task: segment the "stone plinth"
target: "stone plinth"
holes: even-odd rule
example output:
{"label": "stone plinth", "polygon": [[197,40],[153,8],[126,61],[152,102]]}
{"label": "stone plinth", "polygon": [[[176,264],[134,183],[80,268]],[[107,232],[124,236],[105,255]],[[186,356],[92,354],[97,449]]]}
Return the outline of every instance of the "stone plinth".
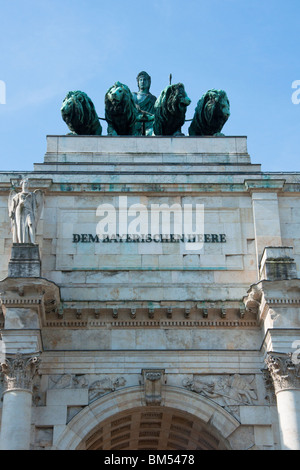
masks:
{"label": "stone plinth", "polygon": [[263,253],[260,265],[260,279],[265,279],[273,281],[280,280],[297,279],[297,274],[296,263],[292,257],[293,249],[292,247],[266,247]]}
{"label": "stone plinth", "polygon": [[20,278],[27,277],[40,277],[41,273],[41,264],[39,250],[39,246],[34,244],[28,243],[24,244],[14,243],[11,250],[11,256],[8,267],[8,277]]}
{"label": "stone plinth", "polygon": [[250,157],[247,151],[247,138],[243,136],[217,137],[154,137],[148,138],[115,136],[117,137],[105,136],[57,136],[47,136],[47,154],[46,152],[44,163],[61,163],[70,162],[99,163],[107,161],[112,161],[112,155],[115,162],[122,161],[128,162],[133,161],[149,160],[158,162],[169,161],[171,156],[184,164],[182,156],[192,156],[196,157],[199,163],[207,162],[240,163],[250,163]]}
{"label": "stone plinth", "polygon": [[182,175],[197,175],[201,172],[208,175],[218,172],[228,171],[233,172],[255,172],[259,174],[262,166],[252,164],[247,149],[247,137],[199,137],[195,138],[179,137],[158,137],[144,138],[115,136],[117,137],[103,136],[94,138],[94,136],[47,136],[47,151],[45,155],[44,162],[35,164],[35,170],[49,173],[69,171],[82,172],[86,174],[96,172],[106,177],[101,179],[104,184],[109,176],[113,172],[115,176],[119,175],[128,183],[128,176],[132,174],[134,182],[138,174],[141,179],[146,173],[147,177],[143,182],[151,182],[151,175],[161,174],[160,179],[154,178],[155,182],[163,182],[166,175],[178,176],[178,181],[182,179]]}

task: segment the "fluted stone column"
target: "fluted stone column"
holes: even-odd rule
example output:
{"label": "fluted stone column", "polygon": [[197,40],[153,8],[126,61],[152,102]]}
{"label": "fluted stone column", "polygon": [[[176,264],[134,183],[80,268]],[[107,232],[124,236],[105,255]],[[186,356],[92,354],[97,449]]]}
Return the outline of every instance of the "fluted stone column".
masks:
{"label": "fluted stone column", "polygon": [[38,368],[39,363],[39,359],[36,355],[20,354],[7,356],[1,366],[2,371],[5,379],[5,388],[3,396],[2,421],[1,427],[0,446],[0,450],[29,450],[30,446],[31,419],[32,401],[32,382]]}
{"label": "fluted stone column", "polygon": [[281,443],[282,450],[300,450],[300,364],[294,360],[292,354],[270,352],[265,360],[272,378],[275,390],[279,420]]}

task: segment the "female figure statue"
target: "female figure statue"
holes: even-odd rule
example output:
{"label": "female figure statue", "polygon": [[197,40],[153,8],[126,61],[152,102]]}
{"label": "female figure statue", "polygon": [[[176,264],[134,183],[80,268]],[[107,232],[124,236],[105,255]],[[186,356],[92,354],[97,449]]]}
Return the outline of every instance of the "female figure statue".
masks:
{"label": "female figure statue", "polygon": [[[133,99],[140,114],[140,121],[137,127],[138,134],[143,135],[153,135],[154,108],[154,105],[156,101],[156,97],[150,93],[151,79],[150,75],[147,72],[143,71],[137,75],[138,92],[132,92]],[[144,132],[143,129],[143,123],[144,125]]]}
{"label": "female figure statue", "polygon": [[28,182],[25,178],[21,183],[22,190],[18,194],[14,189],[10,193],[8,203],[8,209],[12,224],[13,239],[13,243],[35,243],[36,230],[38,221],[40,217],[43,205],[43,194],[41,190],[36,190],[33,192],[28,191]]}

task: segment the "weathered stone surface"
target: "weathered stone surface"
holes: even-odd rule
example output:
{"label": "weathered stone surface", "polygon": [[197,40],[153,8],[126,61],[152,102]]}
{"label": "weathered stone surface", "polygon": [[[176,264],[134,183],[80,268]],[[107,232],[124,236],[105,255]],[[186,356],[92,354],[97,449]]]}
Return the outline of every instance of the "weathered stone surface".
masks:
{"label": "weathered stone surface", "polygon": [[[31,187],[45,191],[44,211],[36,232],[38,247],[12,245],[7,199],[15,173],[0,173],[0,255],[2,326],[1,339],[10,355],[19,350],[27,354],[41,349],[40,374],[33,385],[32,449],[110,449],[123,445],[129,449],[151,447],[194,449],[276,449],[281,447],[278,416],[272,383],[266,377],[265,355],[274,351],[298,357],[300,289],[298,276],[300,259],[299,224],[300,211],[299,188],[296,175],[263,173],[259,164],[251,163],[245,137],[206,137],[49,136],[44,163],[36,163],[34,171],[26,173]],[[127,215],[127,227],[139,234],[151,215],[151,206],[155,205],[156,215],[163,204],[168,207],[189,205],[203,206],[204,220],[203,246],[197,251],[174,239],[139,241],[114,239],[103,243],[96,240],[97,227],[108,216],[104,208],[129,209],[116,211],[118,221]],[[280,402],[284,409],[293,397],[289,396]],[[165,226],[160,212],[159,230]]]}
{"label": "weathered stone surface", "polygon": [[279,280],[296,279],[297,277],[297,267],[294,258],[292,258],[293,252],[293,247],[266,247],[262,256],[260,267],[260,279],[267,279],[273,281]]}
{"label": "weathered stone surface", "polygon": [[21,243],[19,244],[13,244],[11,250],[11,256],[8,267],[8,276],[17,278],[24,277],[40,277],[41,273],[41,265],[39,249],[39,245]]}

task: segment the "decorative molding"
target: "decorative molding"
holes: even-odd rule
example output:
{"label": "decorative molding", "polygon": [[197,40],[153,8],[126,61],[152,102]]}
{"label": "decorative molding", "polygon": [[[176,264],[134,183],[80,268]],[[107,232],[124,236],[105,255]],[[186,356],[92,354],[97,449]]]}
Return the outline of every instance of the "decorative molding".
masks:
{"label": "decorative molding", "polygon": [[295,363],[292,359],[292,353],[283,353],[269,352],[265,360],[267,366],[272,379],[276,394],[279,392],[287,390],[300,390],[300,363]]}
{"label": "decorative molding", "polygon": [[1,371],[4,375],[5,392],[16,390],[24,390],[32,392],[33,380],[37,373],[40,362],[38,355],[31,355],[18,353],[12,356],[7,355],[3,363],[1,363]]}
{"label": "decorative molding", "polygon": [[114,379],[107,377],[102,377],[94,382],[90,384],[88,391],[88,397],[89,403],[108,393],[113,392],[116,390],[125,386],[126,382],[125,378],[121,376]]}
{"label": "decorative molding", "polygon": [[276,395],[275,393],[273,381],[270,373],[268,369],[263,369],[262,372],[262,376],[266,392],[265,398],[266,402],[270,405],[276,405]]}
{"label": "decorative molding", "polygon": [[248,291],[248,295],[244,297],[243,301],[245,305],[245,310],[256,315],[259,313],[260,308],[262,300],[262,291],[259,285],[256,284],[251,286],[251,287]]}
{"label": "decorative molding", "polygon": [[258,399],[255,377],[255,374],[247,375],[239,374],[213,375],[207,376],[198,374],[194,374],[192,378],[190,376],[182,380],[182,386],[189,390],[212,400],[228,411],[228,412],[237,416],[239,415],[239,407],[244,406],[255,405]]}
{"label": "decorative molding", "polygon": [[94,327],[106,327],[109,325],[113,328],[146,328],[150,327],[155,328],[165,327],[169,328],[174,327],[174,328],[207,327],[233,327],[250,328],[257,327],[257,321],[252,320],[246,321],[248,320],[240,321],[239,319],[230,321],[226,320],[202,320],[196,321],[190,320],[184,320],[186,319],[176,321],[160,320],[155,321],[150,319],[140,321],[132,318],[132,321],[114,321],[110,322],[100,321],[73,321],[69,320],[61,321],[57,320],[51,321],[47,321],[45,326],[50,328],[73,327],[79,328]]}
{"label": "decorative molding", "polygon": [[187,378],[183,380],[183,386],[189,390],[200,394],[208,398],[213,399],[221,398],[226,406],[233,405],[253,405],[258,398],[255,383],[255,375],[228,374],[230,375],[212,376],[207,377],[200,375],[194,374],[193,379]]}
{"label": "decorative molding", "polygon": [[246,191],[250,192],[250,194],[257,192],[264,192],[264,191],[268,193],[273,192],[281,192],[284,188],[286,181],[286,179],[264,179],[266,180],[258,179],[245,179],[244,182],[245,187]]}
{"label": "decorative molding", "polygon": [[257,318],[258,323],[262,320],[264,320],[271,308],[278,307],[287,307],[291,306],[295,307],[300,305],[300,279],[286,279],[282,280],[262,280],[251,286],[243,300],[245,306],[246,314],[251,314]]}
{"label": "decorative molding", "polygon": [[87,375],[61,374],[63,375],[53,375],[49,376],[49,390],[72,389],[88,389],[88,401],[89,403],[108,393],[112,392],[126,385],[126,381],[123,376],[113,377],[106,375],[102,375],[91,378]]}
{"label": "decorative molding", "polygon": [[161,405],[163,400],[163,386],[166,382],[165,377],[165,371],[162,369],[142,369],[142,384],[144,387],[144,401],[146,405],[157,406]]}
{"label": "decorative molding", "polygon": [[174,327],[257,327],[257,321],[256,316],[250,311],[246,311],[245,306],[239,302],[230,303],[223,306],[217,301],[204,307],[196,304],[186,305],[184,303],[171,306],[160,305],[150,306],[144,304],[132,306],[119,305],[114,307],[106,305],[90,306],[71,304],[65,303],[63,313],[59,315],[53,312],[47,316],[45,326],[50,328],[61,327],[102,327],[121,328]]}
{"label": "decorative molding", "polygon": [[43,278],[10,278],[8,277],[0,282],[1,293],[0,294],[0,303],[4,317],[5,318],[7,308],[26,308],[31,307],[35,309],[39,315],[41,319],[42,326],[44,326],[46,321],[46,315],[53,313],[57,314],[60,306],[60,288],[54,283]]}

